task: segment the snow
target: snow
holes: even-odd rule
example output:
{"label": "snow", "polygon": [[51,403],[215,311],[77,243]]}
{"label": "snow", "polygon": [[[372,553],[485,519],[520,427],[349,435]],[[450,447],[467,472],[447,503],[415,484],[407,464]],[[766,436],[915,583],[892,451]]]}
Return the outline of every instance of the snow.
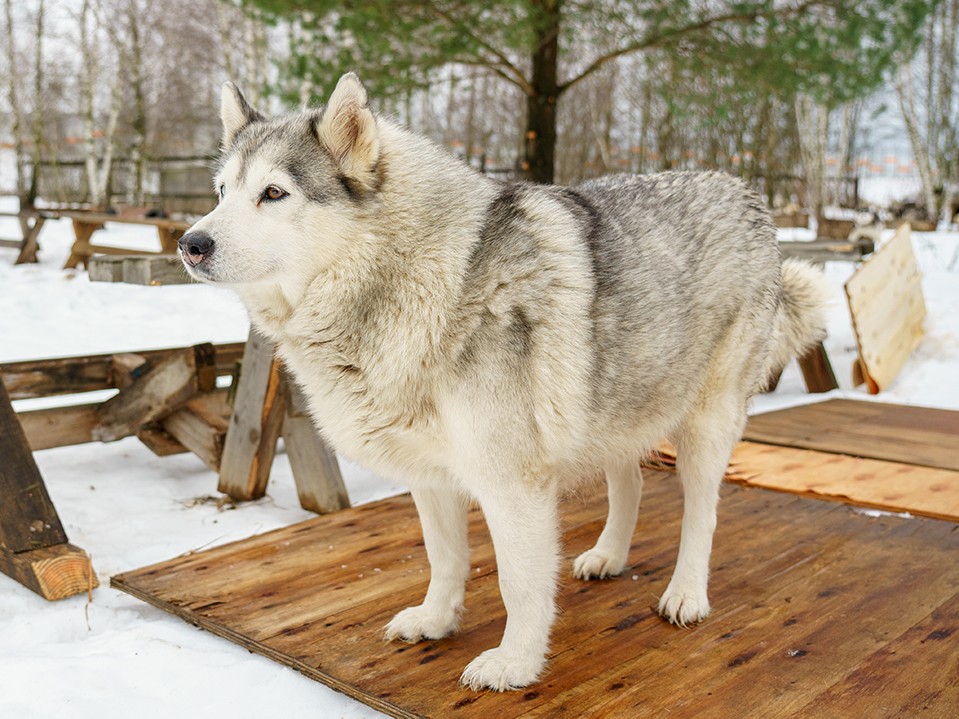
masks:
{"label": "snow", "polygon": [[[140,718],[190,716],[243,718],[268,716],[377,717],[382,715],[293,671],[192,626],[108,586],[112,574],[294,523],[313,516],[299,507],[288,461],[282,452],[275,462],[267,497],[255,502],[218,507],[215,475],[191,455],[157,458],[134,438],[117,442],[53,449],[34,454],[71,541],[90,552],[101,583],[90,604],[84,595],[51,604],[0,574],[0,716],[22,719],[65,716],[80,719],[136,713]],[[245,312],[231,292],[205,286],[147,287],[89,283],[84,272],[61,271],[73,235],[67,221],[52,221],[41,231],[41,264],[13,267],[14,251],[0,248],[0,361],[245,340],[248,328]],[[958,232],[915,234],[929,314],[926,337],[893,386],[875,399],[849,383],[856,348],[841,287],[852,271],[848,264],[829,264],[827,274],[836,289],[826,346],[842,386],[837,396],[959,409],[959,304]],[[355,504],[397,494],[402,489],[346,462],[343,473]],[[755,412],[823,399],[806,394],[797,366],[792,363],[775,393],[755,399]],[[153,243],[152,230],[115,224],[97,236],[97,241]],[[13,236],[16,221],[0,217],[0,236]],[[64,399],[15,403],[19,409]]]}

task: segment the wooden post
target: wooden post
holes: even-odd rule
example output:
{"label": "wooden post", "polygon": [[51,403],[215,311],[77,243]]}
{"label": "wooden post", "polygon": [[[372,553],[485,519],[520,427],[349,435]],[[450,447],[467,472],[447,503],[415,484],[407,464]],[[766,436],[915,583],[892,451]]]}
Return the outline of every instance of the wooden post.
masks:
{"label": "wooden post", "polygon": [[47,599],[58,599],[85,591],[98,584],[89,559],[83,551],[67,543],[67,537],[48,493],[2,381],[0,383],[0,508],[0,570]]}
{"label": "wooden post", "polygon": [[799,363],[808,391],[812,393],[821,393],[828,392],[839,387],[829,359],[823,344],[820,342],[799,359]]}
{"label": "wooden post", "polygon": [[274,349],[272,343],[252,329],[243,356],[241,379],[237,387],[233,413],[226,435],[220,467],[219,490],[238,500],[256,499],[264,495],[285,413],[285,400],[280,390],[279,363],[274,357]]}
{"label": "wooden post", "polygon": [[[35,263],[38,261],[37,254],[39,248],[38,241],[39,232],[43,225],[46,219],[43,215],[31,213],[21,213],[19,217],[23,239],[19,255],[14,264]],[[32,218],[32,224],[28,221]]]}
{"label": "wooden post", "polygon": [[73,221],[75,240],[71,248],[71,253],[64,266],[64,269],[71,269],[75,268],[80,264],[86,266],[89,258],[93,253],[90,241],[92,234],[105,226],[101,223],[88,222],[75,218]]}
{"label": "wooden post", "polygon": [[349,507],[350,501],[335,455],[317,431],[306,409],[306,403],[301,390],[289,376],[284,373],[283,384],[287,407],[287,413],[284,420],[282,433],[302,508],[322,514]]}

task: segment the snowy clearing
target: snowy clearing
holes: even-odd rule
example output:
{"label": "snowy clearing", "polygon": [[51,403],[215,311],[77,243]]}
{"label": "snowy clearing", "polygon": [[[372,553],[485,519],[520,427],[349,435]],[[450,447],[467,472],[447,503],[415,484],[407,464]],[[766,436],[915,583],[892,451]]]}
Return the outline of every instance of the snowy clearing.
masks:
{"label": "snowy clearing", "polygon": [[[256,502],[218,508],[215,475],[191,454],[158,459],[133,437],[118,442],[45,450],[35,455],[71,542],[90,552],[101,583],[89,605],[85,595],[50,604],[5,576],[0,576],[0,697],[5,718],[66,717],[81,719],[134,713],[142,719],[173,716],[240,717],[284,716],[375,717],[383,715],[286,668],[203,631],[109,587],[109,575],[301,521],[313,516],[299,507],[288,463],[282,453],[277,457],[267,497]],[[73,236],[68,221],[49,222],[41,234],[41,264],[13,267],[14,250],[0,249],[0,361],[245,340],[249,326],[243,308],[229,291],[204,286],[146,287],[89,283],[85,272],[60,271]],[[853,270],[848,264],[829,264],[827,274],[836,289],[826,346],[842,388],[833,395],[959,410],[959,266],[959,231],[914,234],[928,310],[926,337],[890,390],[875,398],[849,385],[856,347],[841,285]],[[791,364],[774,394],[756,399],[755,412],[823,399],[806,394],[796,363]],[[403,490],[347,462],[343,471],[353,503],[368,502]],[[96,239],[120,243],[135,236],[140,246],[154,239],[153,230],[114,225]],[[16,220],[0,218],[0,236],[12,236]]]}

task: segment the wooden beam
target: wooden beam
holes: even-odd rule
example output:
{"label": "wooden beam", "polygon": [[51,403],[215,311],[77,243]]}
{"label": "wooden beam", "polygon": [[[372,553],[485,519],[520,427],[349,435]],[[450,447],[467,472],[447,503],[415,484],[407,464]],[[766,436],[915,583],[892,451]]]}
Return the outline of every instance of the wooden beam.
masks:
{"label": "wooden beam", "polygon": [[0,548],[0,570],[26,587],[48,600],[53,601],[89,591],[99,586],[90,558],[84,551],[68,543],[62,543],[47,547],[16,553]]}
{"label": "wooden beam", "polygon": [[24,433],[2,381],[0,381],[0,546],[11,552],[20,552],[66,542],[66,535],[48,494]]}
{"label": "wooden beam", "polygon": [[155,286],[175,284],[187,284],[195,282],[186,272],[181,260],[175,255],[141,255],[135,256],[120,255],[92,257],[88,264],[88,276],[91,281],[106,282],[121,282],[128,284]]}
{"label": "wooden beam", "polygon": [[321,514],[349,507],[350,499],[335,454],[317,431],[308,413],[305,398],[298,385],[285,374],[283,384],[287,408],[287,414],[283,423],[282,435],[292,470],[301,506],[305,509]]}
{"label": "wooden beam", "polygon": [[56,447],[89,443],[94,441],[94,430],[99,424],[98,410],[99,404],[87,404],[20,412],[18,416],[30,447],[34,451]]}
{"label": "wooden beam", "polygon": [[66,535],[27,442],[26,438],[2,381],[0,381],[0,498],[0,571],[48,599],[58,599],[95,587],[97,582],[87,554],[68,544]]}
{"label": "wooden beam", "polygon": [[212,393],[199,395],[187,402],[183,408],[172,413],[162,420],[160,424],[165,432],[174,438],[183,446],[194,453],[209,467],[219,473],[225,438],[229,425],[230,407],[225,403],[226,390],[219,390]]}
{"label": "wooden beam", "polygon": [[215,386],[216,376],[213,347],[209,344],[201,344],[172,355],[159,362],[149,371],[117,395],[100,406],[98,410],[100,425],[94,429],[93,436],[97,441],[113,441],[134,433],[141,427],[165,416],[199,392],[210,392]]}
{"label": "wooden beam", "polygon": [[814,393],[822,393],[837,389],[839,386],[826,351],[822,343],[819,343],[798,359],[805,383],[809,392]]}
{"label": "wooden beam", "polygon": [[[182,352],[183,347],[118,354],[107,354],[23,361],[0,364],[0,376],[6,385],[13,400],[81,393],[96,390],[117,388],[116,378],[126,371],[130,354],[141,357],[149,364],[154,364],[173,353]],[[216,369],[217,376],[231,375],[243,354],[245,342],[214,345]],[[118,371],[118,363],[123,366]]]}
{"label": "wooden beam", "polygon": [[244,354],[240,379],[237,387],[233,413],[227,433],[221,463],[218,489],[236,499],[247,500],[261,497],[265,492],[275,452],[276,442],[280,434],[285,412],[285,402],[280,388],[279,363],[275,357],[272,343],[252,329]]}

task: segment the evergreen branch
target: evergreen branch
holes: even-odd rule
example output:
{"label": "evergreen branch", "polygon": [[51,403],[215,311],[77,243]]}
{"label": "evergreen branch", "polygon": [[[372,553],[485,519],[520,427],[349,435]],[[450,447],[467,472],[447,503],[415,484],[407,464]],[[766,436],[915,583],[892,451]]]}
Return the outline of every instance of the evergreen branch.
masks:
{"label": "evergreen branch", "polygon": [[829,5],[828,0],[806,0],[795,7],[766,11],[758,9],[746,12],[738,11],[706,18],[698,22],[665,30],[651,36],[647,36],[627,45],[599,56],[579,74],[559,86],[557,95],[561,95],[568,89],[596,72],[613,60],[626,55],[660,46],[684,36],[708,29],[714,26],[735,23],[748,23],[762,18],[783,17],[799,14],[815,6]]}
{"label": "evergreen branch", "polygon": [[518,87],[527,95],[532,95],[536,92],[522,71],[501,51],[480,37],[472,31],[463,23],[458,21],[447,12],[430,0],[424,0],[423,5],[437,17],[451,27],[463,33],[480,47],[489,52],[497,59],[495,63],[482,56],[477,57],[479,63],[487,66],[495,73]]}

